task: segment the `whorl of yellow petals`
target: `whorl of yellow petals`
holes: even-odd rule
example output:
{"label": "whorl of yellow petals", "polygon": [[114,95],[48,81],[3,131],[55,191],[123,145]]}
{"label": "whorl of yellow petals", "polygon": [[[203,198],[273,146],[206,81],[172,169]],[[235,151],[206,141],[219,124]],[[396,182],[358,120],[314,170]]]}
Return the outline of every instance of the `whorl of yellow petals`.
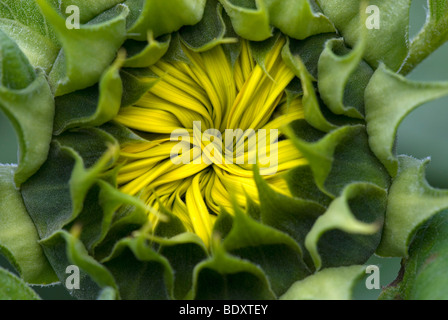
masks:
{"label": "whorl of yellow petals", "polygon": [[[241,53],[233,68],[221,45],[203,53],[196,53],[184,48],[191,63],[159,61],[151,69],[161,80],[134,105],[122,109],[115,120],[137,132],[143,132],[151,141],[124,145],[121,150],[121,168],[118,175],[120,190],[131,195],[137,195],[151,208],[158,211],[162,206],[178,217],[189,231],[197,233],[208,246],[215,219],[223,208],[232,213],[232,196],[243,209],[248,196],[257,203],[258,193],[253,177],[253,165],[247,160],[254,152],[262,170],[268,170],[268,154],[277,153],[278,163],[272,174],[265,174],[264,177],[271,187],[280,193],[289,194],[288,188],[282,176],[288,169],[307,163],[290,141],[281,134],[281,128],[294,120],[304,118],[303,109],[300,99],[287,102],[285,89],[294,76],[282,60],[280,53],[285,41],[279,40],[268,55],[265,62],[265,70],[255,62],[247,42],[243,40]],[[245,140],[246,151],[243,155],[235,153],[233,141],[224,141],[221,153],[208,154],[209,161],[190,161],[186,163],[174,163],[170,154],[179,142],[172,139],[171,134],[178,129],[187,133],[182,138],[192,149],[180,155],[191,160],[205,160],[199,157],[207,147],[207,143],[194,141],[196,127],[193,123],[200,123],[200,135],[209,129],[217,129],[223,136],[226,129],[254,130],[258,138],[260,130],[278,129],[280,133],[277,144],[270,144],[264,149]],[[160,215],[148,213],[153,226],[157,225]],[[233,151],[233,163],[226,162],[224,157]]]}

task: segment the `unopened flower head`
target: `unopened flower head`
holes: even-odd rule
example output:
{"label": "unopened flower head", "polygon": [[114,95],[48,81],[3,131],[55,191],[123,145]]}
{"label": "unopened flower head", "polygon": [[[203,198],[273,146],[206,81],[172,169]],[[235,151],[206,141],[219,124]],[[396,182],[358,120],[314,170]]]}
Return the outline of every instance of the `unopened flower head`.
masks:
{"label": "unopened flower head", "polygon": [[[280,53],[285,42],[280,38],[266,59],[264,69],[254,61],[247,41],[243,41],[241,53],[233,66],[221,45],[202,54],[183,48],[191,63],[161,60],[150,69],[161,79],[137,104],[122,109],[116,119],[120,123],[152,139],[148,142],[124,145],[121,152],[122,165],[117,178],[122,191],[132,195],[138,195],[152,208],[159,210],[162,206],[180,218],[187,229],[198,234],[208,245],[215,220],[222,210],[233,212],[232,196],[242,208],[246,208],[246,195],[258,202],[258,194],[253,175],[254,165],[272,188],[281,193],[289,195],[288,187],[282,176],[285,172],[306,162],[292,142],[282,133],[282,128],[294,120],[303,119],[303,108],[300,99],[287,100],[285,89],[294,77],[293,72],[284,64]],[[157,226],[158,216],[149,214],[150,220]]]}

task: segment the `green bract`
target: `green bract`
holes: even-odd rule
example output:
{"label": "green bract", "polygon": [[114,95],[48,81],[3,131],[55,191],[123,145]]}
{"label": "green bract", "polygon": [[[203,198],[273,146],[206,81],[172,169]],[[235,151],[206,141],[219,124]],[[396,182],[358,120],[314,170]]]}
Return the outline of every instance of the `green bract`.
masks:
{"label": "green bract", "polygon": [[[415,83],[403,77],[448,38],[448,8],[443,0],[429,0],[430,15],[420,34],[411,43],[408,37],[410,0],[387,1],[328,0],[3,0],[0,5],[0,108],[13,124],[19,140],[20,156],[18,166],[0,165],[0,249],[28,284],[65,283],[67,266],[76,265],[81,269],[80,288],[71,290],[73,297],[87,299],[350,299],[355,282],[363,272],[363,264],[376,252],[380,255],[406,258],[408,266],[399,286],[386,290],[382,298],[448,298],[448,293],[426,269],[439,270],[444,266],[445,240],[430,235],[446,233],[444,210],[448,208],[448,192],[431,188],[424,180],[424,162],[405,156],[398,156],[394,150],[397,128],[407,114],[425,102],[448,94],[448,83]],[[235,62],[241,51],[241,39],[250,40],[250,49],[258,64],[264,68],[266,56],[281,35],[288,39],[282,50],[282,59],[296,76],[286,90],[289,101],[300,96],[303,104],[305,119],[295,121],[284,131],[309,163],[289,171],[285,177],[292,197],[276,193],[254,169],[254,177],[260,197],[260,205],[248,198],[248,208],[245,213],[235,203],[233,216],[223,209],[215,224],[212,244],[208,249],[198,236],[187,231],[179,219],[166,210],[164,219],[153,233],[149,231],[145,205],[136,198],[119,191],[117,187],[117,163],[121,144],[145,139],[113,121],[121,108],[132,105],[159,80],[148,68],[162,58],[168,61],[188,61],[184,48],[203,53],[221,44],[230,62]],[[5,271],[0,270],[0,298],[38,298],[26,285]],[[367,5],[379,8],[380,29],[366,29]],[[67,29],[66,21],[73,18],[67,9],[75,5],[80,11],[80,28]],[[436,242],[430,249],[427,241]],[[3,291],[5,285],[15,289]]]}

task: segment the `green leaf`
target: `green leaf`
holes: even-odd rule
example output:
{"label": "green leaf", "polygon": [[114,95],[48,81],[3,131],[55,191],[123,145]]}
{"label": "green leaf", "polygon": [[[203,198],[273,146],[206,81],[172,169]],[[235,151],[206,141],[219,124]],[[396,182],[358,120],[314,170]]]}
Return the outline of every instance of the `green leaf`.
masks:
{"label": "green leaf", "polygon": [[164,60],[168,62],[184,62],[188,64],[191,63],[191,62],[184,51],[181,37],[180,36],[179,32],[177,32],[172,35],[172,39],[170,43],[170,45],[167,52],[164,56]]}
{"label": "green leaf", "polygon": [[179,33],[183,41],[189,49],[199,52],[202,52],[210,49],[220,44],[233,43],[238,41],[238,39],[229,35],[234,31],[229,29],[223,17],[222,7],[217,0],[208,0],[205,7],[203,19],[198,23],[193,26],[186,26],[181,29]]}
{"label": "green leaf", "polygon": [[[47,160],[37,173],[30,178],[22,187],[22,195],[26,208],[34,222],[39,233],[40,238],[49,236],[56,231],[60,229],[71,219],[72,211],[69,182],[70,178],[75,162],[70,151],[65,148],[61,148],[59,144],[54,144],[49,153]],[[57,201],[47,201],[47,199],[57,199]]]}
{"label": "green leaf", "polygon": [[[247,215],[243,213],[240,209],[236,208],[233,226],[230,232],[223,241],[223,246],[227,252],[233,255],[249,261],[261,267],[265,273],[271,285],[272,289],[277,295],[281,295],[289,288],[292,283],[305,277],[311,273],[302,259],[302,251],[299,245],[291,238],[285,234],[279,231],[255,221]],[[277,261],[283,261],[280,266]]]}
{"label": "green leaf", "polygon": [[202,300],[215,300],[268,299],[274,299],[275,295],[270,288],[269,283],[262,269],[247,261],[233,257],[225,252],[223,248],[219,244],[215,244],[215,248],[212,257],[205,261],[197,265],[194,271],[193,285],[193,294],[195,299]]}
{"label": "green leaf", "polygon": [[71,14],[66,12],[68,7],[73,5],[78,7],[80,12],[80,23],[86,23],[94,18],[101,13],[110,9],[116,5],[125,1],[126,0],[96,0],[93,2],[89,0],[58,0],[60,10],[63,15],[68,16]]}
{"label": "green leaf", "polygon": [[355,183],[347,186],[344,190],[341,196],[333,200],[325,214],[319,217],[306,237],[305,242],[305,246],[310,253],[317,270],[323,267],[332,267],[364,263],[374,252],[380,241],[381,235],[381,231],[384,221],[384,216],[386,209],[386,191],[372,184],[364,183]]}
{"label": "green leaf", "polygon": [[40,300],[40,297],[29,287],[22,280],[18,278],[14,275],[6,270],[0,267],[0,300]]}
{"label": "green leaf", "polygon": [[432,188],[427,182],[425,178],[425,167],[429,160],[422,161],[406,156],[399,156],[399,165],[400,163],[398,174],[394,179],[389,194],[385,225],[381,242],[376,252],[382,256],[390,256],[407,257],[409,244],[414,234],[418,227],[431,217],[442,210],[448,208],[448,191]]}
{"label": "green leaf", "polygon": [[[303,40],[298,40],[291,38],[288,39],[289,43],[289,50],[293,56],[299,56],[314,81],[318,78],[318,64],[320,57],[326,46],[326,44],[329,40],[336,39],[339,37],[336,33],[325,33],[312,36]],[[297,76],[301,76],[299,72],[295,71]],[[294,71],[298,68],[293,68]]]}
{"label": "green leaf", "polygon": [[157,253],[146,244],[146,240],[142,237],[132,239],[128,238],[118,242],[110,256],[103,260],[104,265],[110,270],[117,282],[121,297],[127,300],[163,300],[168,299],[172,296],[173,284],[173,271],[166,258]]}
{"label": "green leaf", "polygon": [[397,71],[405,59],[408,53],[409,13],[411,0],[397,0],[393,1],[373,0],[368,2],[369,6],[376,6],[379,10],[380,29],[367,29],[366,22],[360,17],[367,18],[375,18],[374,13],[370,16],[361,11],[361,2],[358,0],[317,0],[324,13],[334,24],[343,37],[345,41],[349,46],[354,47],[359,41],[362,32],[366,32],[366,49],[364,55],[365,60],[373,67],[376,68],[380,62],[384,62],[392,70]]}
{"label": "green leaf", "polygon": [[154,85],[159,81],[159,79],[149,75],[149,73],[143,75],[140,69],[135,69],[127,68],[120,71],[120,75],[122,80],[123,88],[123,93],[122,97],[121,106],[124,107],[131,105],[135,103]]}
{"label": "green leaf", "polygon": [[[305,238],[312,227],[317,218],[325,212],[326,208],[317,202],[290,197],[278,193],[270,188],[266,181],[263,180],[260,175],[255,173],[255,179],[260,197],[260,217],[262,223],[272,227],[289,235],[304,249]],[[308,268],[313,270],[314,266],[307,251],[303,251],[303,259],[307,264]],[[311,177],[312,183],[315,182]]]}
{"label": "green leaf", "polygon": [[365,127],[360,125],[341,127],[325,135],[321,132],[312,128],[301,119],[292,123],[286,132],[303,155],[307,159],[317,185],[321,191],[331,197],[336,196],[341,193],[345,186],[351,183],[362,181],[373,183],[383,188],[387,188],[389,184],[389,176],[384,168],[371,152],[368,145],[368,137],[365,131]]}
{"label": "green leaf", "polygon": [[[320,94],[322,99],[332,112],[336,114],[342,114],[356,118],[363,118],[364,112],[364,92],[367,85],[373,72],[371,68],[362,60],[363,54],[365,50],[365,41],[362,41],[351,51],[345,48],[343,40],[339,39],[337,40],[331,40],[326,43],[325,48],[318,62],[319,77],[318,85]],[[353,104],[345,106],[347,100]],[[339,81],[334,81],[337,75]]]}
{"label": "green leaf", "polygon": [[16,267],[22,278],[27,283],[44,285],[57,282],[57,277],[48,262],[44,254],[42,249],[38,243],[39,237],[33,222],[27,212],[20,193],[21,192],[15,189],[13,179],[14,172],[16,168],[12,166],[0,166],[0,192],[1,196],[0,203],[0,252],[5,253],[9,261]]}
{"label": "green leaf", "polygon": [[155,227],[154,234],[159,237],[167,239],[174,237],[187,231],[185,226],[179,218],[171,212],[162,206],[164,205],[159,203],[160,207],[159,211],[163,218],[164,221],[159,221]]}
{"label": "green leaf", "polygon": [[242,1],[220,0],[221,3],[226,11],[232,22],[233,28],[238,35],[249,40],[256,41],[262,41],[272,36],[272,29],[269,23],[269,15],[265,4],[263,0],[246,1]]}
{"label": "green leaf", "polygon": [[119,5],[106,12],[92,20],[87,24],[81,25],[79,29],[67,29],[64,17],[59,14],[46,0],[36,0],[45,17],[53,27],[62,46],[58,56],[49,75],[49,81],[57,97],[71,92],[89,87],[97,83],[105,69],[108,67],[113,60],[119,47],[123,44],[126,34],[126,17],[130,10],[125,6]]}
{"label": "green leaf", "polygon": [[147,37],[147,44],[142,44],[142,42],[133,40],[127,40],[123,46],[126,51],[128,55],[123,67],[136,68],[145,68],[150,66],[156,63],[168,50],[171,39],[171,35],[170,35],[161,41],[155,40],[150,30]]}
{"label": "green leaf", "polygon": [[427,19],[425,24],[419,33],[412,39],[409,50],[409,54],[400,69],[400,73],[404,75],[408,74],[411,71],[421,62],[425,59],[433,52],[447,41],[448,41],[448,5],[446,1],[442,0],[428,0],[429,13],[427,15]]}
{"label": "green leaf", "polygon": [[[113,251],[118,242],[122,239],[130,236],[144,226],[148,221],[147,212],[147,208],[142,208],[142,205],[138,199],[128,196],[128,201],[134,200],[134,205],[125,203],[121,204],[119,209],[115,213],[111,226],[107,225],[107,220],[108,216],[104,210],[104,217],[102,223],[102,227],[101,231],[106,234],[105,238],[93,248],[94,252],[95,258],[101,261],[110,255]],[[122,199],[118,198],[117,197],[115,204]],[[96,236],[96,238],[101,240],[102,238]],[[121,194],[122,198],[123,194]]]}
{"label": "green leaf", "polygon": [[282,34],[280,32],[276,32],[273,36],[263,41],[254,42],[254,41],[249,42],[250,52],[252,56],[255,61],[262,69],[266,73],[268,77],[272,77],[267,70],[265,65],[267,56],[273,49],[278,42],[283,40]]}
{"label": "green leaf", "polygon": [[84,245],[77,237],[82,230],[77,227],[73,229],[73,235],[64,230],[58,231],[49,237],[40,241],[45,251],[61,282],[65,285],[67,277],[71,274],[66,272],[67,267],[74,265],[79,268],[80,272],[79,285],[79,289],[73,289],[69,290],[72,295],[79,299],[96,299],[101,292],[103,288],[110,287],[117,292],[117,285],[111,273],[101,264],[91,256],[88,253]]}
{"label": "green leaf", "polygon": [[102,180],[98,180],[95,184],[88,192],[84,200],[84,204],[81,213],[65,228],[70,228],[77,225],[82,227],[82,232],[79,238],[84,244],[92,256],[96,252],[95,249],[105,240],[112,228],[117,227],[117,216],[125,207],[129,212],[129,216],[133,216],[134,223],[142,225],[147,221],[146,208],[143,203],[136,198],[123,193],[118,190],[113,186]]}
{"label": "green leaf", "polygon": [[20,50],[16,44],[4,33],[0,30],[1,57],[0,74],[1,86],[8,89],[15,89],[17,90],[24,89],[30,85],[36,78],[36,74],[25,55]]}
{"label": "green leaf", "polygon": [[303,39],[316,34],[336,31],[328,18],[321,14],[313,12],[312,8],[308,0],[220,0],[231,20],[236,33],[242,37],[254,41],[262,41],[272,36],[272,26],[280,29],[282,33],[296,39]]}
{"label": "green leaf", "polygon": [[[22,193],[26,207],[34,222],[41,238],[46,238],[72,221],[82,212],[84,200],[89,190],[98,180],[103,173],[112,166],[114,158],[116,159],[118,150],[117,143],[110,135],[97,128],[81,129],[74,132],[67,132],[59,136],[53,143],[47,160],[37,173],[22,186]],[[58,199],[49,203],[47,199]]]}
{"label": "green leaf", "polygon": [[313,12],[312,8],[308,0],[267,0],[265,1],[269,14],[270,24],[280,29],[285,34],[296,39],[304,39],[316,34],[331,32],[335,31],[333,24],[328,18],[319,12],[317,13]]}
{"label": "green leaf", "polygon": [[310,276],[303,280],[297,282],[280,298],[283,300],[350,300],[352,297],[352,292],[356,282],[362,276],[364,269],[362,266],[352,266],[348,267],[330,268],[318,272],[315,274]]}
{"label": "green leaf", "polygon": [[309,124],[318,129],[325,132],[328,132],[336,128],[337,126],[329,122],[324,116],[321,110],[315,89],[313,83],[314,79],[307,69],[303,61],[298,53],[292,51],[288,42],[282,50],[282,57],[287,66],[300,78],[303,91],[302,104],[303,102],[305,118]]}
{"label": "green leaf", "polygon": [[221,208],[221,211],[216,220],[213,226],[213,235],[221,240],[225,238],[231,230],[233,225],[233,216],[228,213],[224,208]]}
{"label": "green leaf", "polygon": [[106,288],[102,289],[97,299],[98,300],[117,300],[117,295],[116,290],[111,287],[104,287]]}
{"label": "green leaf", "polygon": [[193,284],[193,273],[195,266],[208,257],[208,253],[202,240],[197,235],[190,233],[183,233],[169,239],[153,238],[154,242],[160,245],[159,253],[168,260],[174,272],[174,299],[184,299],[191,295],[191,292]]}
{"label": "green leaf", "polygon": [[[110,168],[118,157],[118,146],[113,138],[97,128],[90,128],[92,129],[81,130],[76,134],[69,134],[59,136],[57,141],[71,150],[75,162],[69,183],[73,210],[72,215],[72,219],[79,215],[83,207],[84,198],[90,188],[106,170]],[[85,145],[78,145],[80,139],[84,139]]]}
{"label": "green leaf", "polygon": [[121,103],[123,88],[119,70],[124,60],[124,56],[119,56],[115,63],[108,68],[102,76],[98,85],[87,89],[81,90],[59,97],[55,98],[56,108],[54,126],[54,130],[55,134],[59,134],[68,129],[79,127],[99,126],[111,120],[118,114]]}
{"label": "green leaf", "polygon": [[401,281],[396,288],[399,290],[399,298],[410,300],[446,300],[448,296],[446,271],[448,267],[448,245],[447,241],[448,237],[448,212],[445,210],[436,215],[424,224],[415,235],[414,239],[410,245],[409,258],[405,260],[404,267],[404,273]]}
{"label": "green leaf", "polygon": [[76,265],[81,269],[87,272],[96,283],[102,288],[107,287],[111,287],[117,290],[117,286],[114,279],[110,273],[97,261],[87,253],[87,251],[81,241],[74,236],[66,232],[59,232],[66,242],[67,244],[67,255],[69,260]]}
{"label": "green leaf", "polygon": [[[319,204],[324,207],[328,206],[331,200],[331,198],[325,194],[318,188],[316,184],[311,170],[309,165],[304,165],[291,169],[284,177],[288,184],[290,192],[294,197],[315,202]],[[272,206],[273,210],[276,206]]]}
{"label": "green leaf", "polygon": [[171,33],[178,30],[185,25],[193,25],[199,22],[202,18],[206,1],[204,0],[173,0],[168,2],[164,2],[155,0],[128,0],[124,3],[131,8],[131,11],[139,12],[139,15],[128,29],[128,37],[135,40],[146,41],[147,31],[152,31],[154,37],[156,38],[161,35]]}
{"label": "green leaf", "polygon": [[1,78],[0,93],[0,108],[6,115],[12,123],[15,129],[19,142],[19,165],[15,174],[15,182],[18,187],[38,170],[46,158],[49,148],[53,123],[54,111],[54,101],[49,87],[44,74],[40,72],[36,75],[32,69],[27,59],[20,50],[15,43],[0,31],[0,43],[1,57],[0,74]]}
{"label": "green leaf", "polygon": [[50,71],[51,67],[57,56],[60,50],[60,45],[51,27],[41,13],[35,1],[27,1],[3,0],[0,4],[0,30],[4,32],[7,36],[14,40],[33,66],[42,68],[46,72]]}
{"label": "green leaf", "polygon": [[365,93],[365,106],[367,126],[367,131],[369,134],[369,143],[372,150],[388,170],[391,176],[395,176],[398,168],[398,162],[393,152],[398,127],[406,115],[422,104],[448,94],[448,83],[423,83],[410,81],[403,77],[387,69],[382,65],[376,70],[367,87]]}

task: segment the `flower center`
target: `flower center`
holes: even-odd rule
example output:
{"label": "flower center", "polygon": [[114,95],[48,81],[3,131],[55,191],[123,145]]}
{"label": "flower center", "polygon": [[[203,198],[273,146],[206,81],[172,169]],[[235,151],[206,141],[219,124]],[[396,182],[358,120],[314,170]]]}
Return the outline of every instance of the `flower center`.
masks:
{"label": "flower center", "polygon": [[[167,61],[163,59],[149,69],[161,79],[134,105],[122,109],[114,120],[144,135],[149,141],[124,145],[121,150],[121,168],[118,175],[118,181],[121,191],[131,195],[137,195],[150,207],[157,211],[163,208],[170,211],[181,220],[187,230],[196,233],[208,246],[216,217],[224,210],[233,213],[232,196],[240,207],[245,208],[247,197],[258,203],[258,194],[253,175],[253,165],[257,163],[261,173],[272,188],[284,194],[289,194],[288,187],[282,176],[287,170],[306,163],[291,141],[281,133],[281,128],[292,121],[303,118],[303,110],[300,98],[288,102],[284,90],[295,76],[281,59],[281,50],[284,44],[284,39],[278,41],[266,58],[264,68],[256,63],[247,41],[242,41],[241,52],[233,67],[223,47],[219,46],[200,54],[183,48],[191,63]],[[156,227],[160,215],[149,213],[149,219]]]}

